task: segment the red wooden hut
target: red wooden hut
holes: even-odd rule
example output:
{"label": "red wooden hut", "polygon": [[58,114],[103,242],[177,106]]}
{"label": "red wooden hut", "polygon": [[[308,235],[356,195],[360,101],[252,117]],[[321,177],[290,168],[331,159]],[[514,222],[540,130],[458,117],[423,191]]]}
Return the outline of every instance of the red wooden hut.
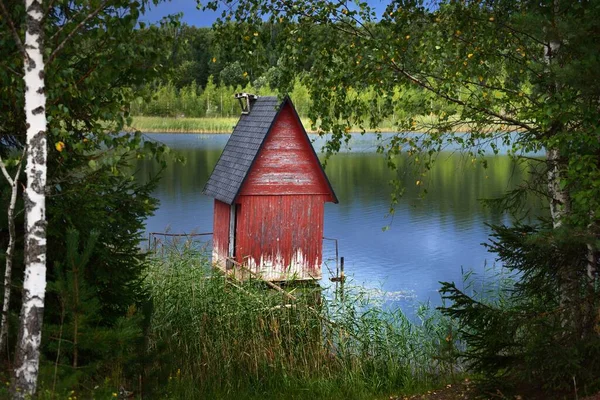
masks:
{"label": "red wooden hut", "polygon": [[214,197],[213,263],[224,271],[232,266],[227,259],[234,259],[266,280],[272,281],[321,279],[322,245],[325,202],[339,202],[319,161],[291,100],[287,97],[281,101],[274,97],[260,97],[244,94],[238,94],[242,107],[242,114],[215,167],[203,191],[207,195]]}

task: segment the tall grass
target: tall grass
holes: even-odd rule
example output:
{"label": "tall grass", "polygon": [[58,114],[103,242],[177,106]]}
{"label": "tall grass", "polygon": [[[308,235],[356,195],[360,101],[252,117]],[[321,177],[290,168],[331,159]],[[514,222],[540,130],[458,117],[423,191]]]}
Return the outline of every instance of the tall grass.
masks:
{"label": "tall grass", "polygon": [[164,117],[137,116],[133,118],[130,128],[144,132],[187,133],[231,133],[239,118],[240,117],[208,118],[190,118],[184,117],[180,118]]}
{"label": "tall grass", "polygon": [[174,252],[153,261],[146,280],[155,306],[150,334],[150,347],[156,361],[148,371],[148,382],[156,382],[156,387],[149,389],[168,398],[186,399],[205,398],[358,398],[373,398],[377,395],[417,391],[451,379],[458,368],[453,358],[452,326],[437,313],[423,309],[421,323],[412,323],[399,311],[386,311],[372,302],[360,291],[346,292],[343,301],[325,298],[318,287],[288,286],[298,300],[294,301],[256,281],[232,282],[210,270],[208,260],[193,251]]}
{"label": "tall grass", "polygon": [[[202,118],[194,118],[180,117],[182,118],[165,117],[137,116],[133,118],[131,125],[127,129],[138,130],[143,132],[156,133],[231,133],[239,120],[239,116],[233,117],[214,118],[210,117]],[[307,120],[301,120],[306,130],[310,130],[310,122]]]}
{"label": "tall grass", "polygon": [[[137,130],[150,133],[231,133],[239,119],[239,115],[235,117],[222,117],[224,118],[212,117],[195,118],[185,117],[167,117],[145,116],[134,116],[131,125],[126,129]],[[385,132],[394,132],[398,130],[391,121],[386,121],[378,130]],[[302,117],[301,121],[305,129],[310,133],[315,133],[312,129],[310,120]],[[360,132],[360,127],[353,127],[350,131],[355,133]]]}

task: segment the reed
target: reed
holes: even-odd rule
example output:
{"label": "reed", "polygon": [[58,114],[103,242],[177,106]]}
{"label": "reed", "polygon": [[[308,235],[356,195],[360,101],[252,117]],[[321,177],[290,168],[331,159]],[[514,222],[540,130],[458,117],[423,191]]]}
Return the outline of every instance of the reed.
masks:
{"label": "reed", "polygon": [[[231,133],[239,120],[239,116],[233,117],[204,117],[200,118],[180,117],[134,116],[131,125],[126,128],[128,130],[137,130],[148,133]],[[393,132],[398,131],[391,122],[385,122],[379,129],[379,131],[386,132]],[[301,118],[302,123],[308,133],[315,133],[316,131],[311,130],[311,124],[309,119]],[[349,132],[358,133],[361,131],[358,127],[353,127]]]}
{"label": "reed", "polygon": [[227,117],[221,118],[190,118],[184,117],[180,118],[168,117],[138,116],[133,118],[132,124],[127,128],[131,130],[138,130],[143,132],[166,133],[231,133],[239,118],[231,118]]}
{"label": "reed", "polygon": [[452,379],[460,368],[453,357],[452,325],[433,310],[421,308],[419,322],[411,322],[399,311],[388,311],[376,304],[361,290],[348,290],[342,300],[327,298],[317,286],[287,286],[299,300],[293,301],[257,281],[233,282],[210,270],[208,261],[199,251],[170,251],[166,256],[153,260],[146,281],[152,296],[154,310],[150,332],[150,351],[156,361],[148,372],[147,382],[156,382],[156,387],[146,389],[168,398],[186,399],[205,398],[332,398],[372,398],[376,396],[415,392]]}

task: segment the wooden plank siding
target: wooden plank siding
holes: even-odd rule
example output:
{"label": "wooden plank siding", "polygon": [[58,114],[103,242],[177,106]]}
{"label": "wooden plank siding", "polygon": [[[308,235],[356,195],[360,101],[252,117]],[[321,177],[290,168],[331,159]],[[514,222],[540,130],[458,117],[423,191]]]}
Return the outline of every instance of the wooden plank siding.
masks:
{"label": "wooden plank siding", "polygon": [[265,195],[322,194],[329,195],[325,201],[334,201],[331,190],[317,158],[305,133],[289,102],[286,102],[279,114],[260,151],[240,191],[239,195]]}
{"label": "wooden plank siding", "polygon": [[218,200],[214,200],[214,207],[213,232],[213,251],[212,260],[215,265],[224,270],[226,266],[225,262],[228,255],[230,211],[230,205]]}
{"label": "wooden plank siding", "polygon": [[321,279],[321,273],[324,203],[329,195],[268,195],[264,196],[240,196],[238,205],[239,209],[236,242],[236,258],[238,262],[246,264],[252,271],[258,274],[264,279],[272,281]]}

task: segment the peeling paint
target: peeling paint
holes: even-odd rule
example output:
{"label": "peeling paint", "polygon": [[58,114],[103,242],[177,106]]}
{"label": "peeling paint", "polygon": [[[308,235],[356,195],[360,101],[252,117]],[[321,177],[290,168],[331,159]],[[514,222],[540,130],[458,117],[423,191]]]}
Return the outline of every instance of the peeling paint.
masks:
{"label": "peeling paint", "polygon": [[[237,262],[245,264],[250,270],[269,281],[312,280],[321,278],[322,245],[324,212],[324,202],[338,202],[316,157],[309,140],[290,104],[286,103],[265,140],[235,200],[235,204],[230,205],[215,199],[213,238],[213,264],[226,271],[228,254],[233,253]],[[234,251],[230,250],[230,229],[236,230],[233,242]],[[231,224],[231,206],[236,208],[236,222]]]}

